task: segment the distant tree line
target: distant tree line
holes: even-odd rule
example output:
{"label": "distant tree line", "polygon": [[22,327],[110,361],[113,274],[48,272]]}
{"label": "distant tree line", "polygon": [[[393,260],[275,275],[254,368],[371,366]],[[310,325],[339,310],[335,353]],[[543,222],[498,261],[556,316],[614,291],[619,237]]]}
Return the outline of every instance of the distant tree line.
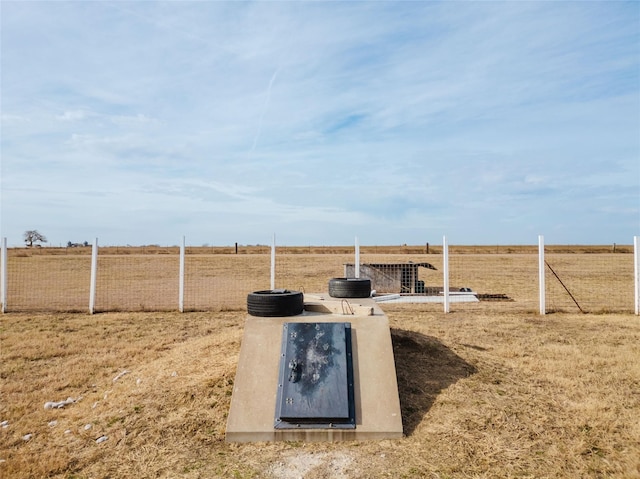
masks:
{"label": "distant tree line", "polygon": [[81,243],[76,243],[69,241],[68,240],[67,247],[71,248],[72,247],[87,247],[91,245],[86,241],[85,241]]}
{"label": "distant tree line", "polygon": [[[46,237],[37,230],[26,230],[23,235],[24,241],[27,247],[42,246],[37,243],[45,243],[48,241]],[[69,248],[76,247],[87,247],[91,245],[86,241],[79,243],[68,241],[66,246]]]}

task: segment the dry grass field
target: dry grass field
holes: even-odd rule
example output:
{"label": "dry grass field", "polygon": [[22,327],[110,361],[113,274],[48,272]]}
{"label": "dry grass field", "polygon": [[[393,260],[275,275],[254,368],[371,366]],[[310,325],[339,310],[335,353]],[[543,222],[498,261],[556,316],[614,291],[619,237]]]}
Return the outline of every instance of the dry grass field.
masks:
{"label": "dry grass field", "polygon": [[[335,443],[284,443],[228,444],[223,440],[243,330],[246,292],[268,286],[269,255],[193,253],[187,255],[187,270],[196,271],[187,301],[193,309],[208,307],[207,297],[221,293],[229,301],[205,312],[145,311],[158,304],[155,290],[174,301],[176,257],[160,252],[115,252],[101,257],[103,276],[98,277],[99,301],[138,312],[113,311],[94,315],[64,312],[19,312],[0,315],[0,478],[308,478],[517,478],[640,478],[640,318],[630,313],[580,314],[563,290],[551,290],[553,314],[538,316],[535,285],[537,258],[533,252],[465,252],[452,258],[452,285],[469,286],[480,292],[508,294],[512,301],[452,305],[452,313],[444,315],[440,304],[383,305],[391,324],[405,436],[399,440]],[[600,251],[555,251],[549,260],[583,303],[603,289],[607,295],[632,283],[632,255]],[[78,311],[86,311],[83,285],[89,274],[82,254],[65,254],[61,263],[38,253],[16,258],[39,264],[45,278],[29,278],[28,299],[49,308],[49,301],[78,302]],[[328,278],[339,275],[345,262],[354,260],[350,252],[290,251],[277,257],[277,286],[313,292],[325,290]],[[436,253],[367,251],[361,261],[430,261],[440,269],[442,255]],[[45,408],[46,403],[70,400],[64,407]],[[62,277],[51,265],[64,265]]]}
{"label": "dry grass field", "polygon": [[[405,437],[399,440],[337,443],[285,443],[225,444],[224,434],[245,315],[244,311],[201,313],[12,314],[1,316],[0,476],[4,478],[68,478],[173,477],[347,478],[395,477],[460,478],[475,477],[640,478],[640,321],[635,315],[521,314],[488,314],[478,311],[445,314],[425,310],[419,305],[385,305],[391,323]],[[61,408],[44,409],[46,402],[76,400]]]}

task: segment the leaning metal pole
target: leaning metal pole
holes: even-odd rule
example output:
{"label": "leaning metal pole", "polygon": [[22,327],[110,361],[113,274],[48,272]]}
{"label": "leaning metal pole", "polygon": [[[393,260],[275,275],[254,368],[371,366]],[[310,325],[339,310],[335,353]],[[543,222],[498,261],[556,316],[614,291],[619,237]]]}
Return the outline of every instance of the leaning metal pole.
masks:
{"label": "leaning metal pole", "polygon": [[560,283],[565,290],[576,305],[580,311],[580,312],[584,314],[585,312],[581,307],[571,292],[558,275],[553,269],[548,262],[544,261],[546,265]]}

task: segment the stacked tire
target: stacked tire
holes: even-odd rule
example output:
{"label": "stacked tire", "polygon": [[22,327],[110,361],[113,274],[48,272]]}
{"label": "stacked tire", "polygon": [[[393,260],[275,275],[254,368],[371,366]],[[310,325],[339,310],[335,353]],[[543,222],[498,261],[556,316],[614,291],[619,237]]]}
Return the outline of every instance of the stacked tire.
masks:
{"label": "stacked tire", "polygon": [[302,313],[304,309],[304,301],[302,292],[282,289],[270,290],[256,291],[248,294],[247,299],[247,309],[249,314],[253,316],[266,317],[285,317],[298,315]]}
{"label": "stacked tire", "polygon": [[370,279],[350,278],[331,278],[328,287],[329,296],[336,298],[368,298],[371,294],[371,283]]}

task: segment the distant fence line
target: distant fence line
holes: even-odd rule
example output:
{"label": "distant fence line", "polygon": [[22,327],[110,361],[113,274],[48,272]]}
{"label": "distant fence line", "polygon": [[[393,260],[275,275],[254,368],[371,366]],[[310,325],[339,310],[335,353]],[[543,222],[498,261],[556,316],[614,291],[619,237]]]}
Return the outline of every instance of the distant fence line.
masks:
{"label": "distant fence line", "polygon": [[[639,237],[634,237],[633,246],[593,249],[570,246],[545,246],[541,235],[537,245],[506,247],[449,246],[444,237],[442,245],[383,247],[359,247],[357,239],[354,247],[279,247],[275,245],[242,247],[187,247],[184,239],[178,247],[99,247],[96,239],[91,247],[67,248],[73,250],[8,248],[6,238],[2,240],[0,291],[2,312],[22,312],[193,311],[210,311],[245,308],[247,292],[283,288],[314,292],[327,291],[327,281],[332,277],[355,276],[371,277],[379,293],[398,293],[403,301],[421,303],[421,308],[437,311],[507,310],[541,314],[563,311],[640,313],[640,268]],[[478,301],[460,302],[469,290]]]}

